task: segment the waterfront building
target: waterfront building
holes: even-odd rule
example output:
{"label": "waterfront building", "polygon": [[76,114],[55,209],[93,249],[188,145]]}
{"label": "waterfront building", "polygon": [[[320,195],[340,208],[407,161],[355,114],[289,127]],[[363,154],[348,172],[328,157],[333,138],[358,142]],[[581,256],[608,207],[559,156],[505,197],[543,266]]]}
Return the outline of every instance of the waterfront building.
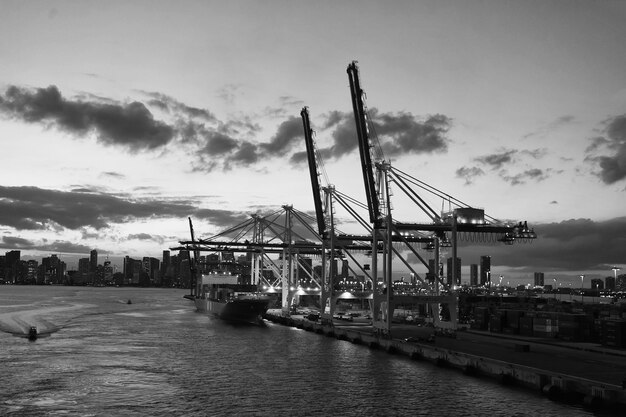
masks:
{"label": "waterfront building", "polygon": [[470,267],[470,286],[474,287],[478,286],[478,264],[471,264]]}
{"label": "waterfront building", "polygon": [[65,271],[65,264],[61,262],[57,255],[54,254],[49,257],[42,258],[41,270],[43,279],[42,280],[44,284],[59,284],[63,283],[63,279]]}
{"label": "waterfront building", "polygon": [[480,261],[480,285],[489,285],[491,280],[491,257],[486,255],[487,256],[481,256]]}
{"label": "waterfront building", "polygon": [[89,271],[90,267],[90,258],[80,258],[78,262],[78,272],[76,275],[75,282],[83,284],[92,281],[92,279]]}
{"label": "waterfront building", "polygon": [[542,272],[535,272],[534,275],[534,286],[537,287],[543,287],[545,284],[545,280],[544,273]]}
{"label": "waterfront building", "polygon": [[5,271],[4,277],[6,282],[14,283],[18,281],[18,266],[21,256],[21,251],[17,250],[5,252],[5,265],[4,269]]}
{"label": "waterfront building", "polygon": [[98,257],[97,250],[93,249],[90,253],[89,272],[95,275],[96,270],[97,272],[98,261]]}
{"label": "waterfront building", "polygon": [[107,256],[107,260],[105,260],[103,267],[103,276],[104,282],[105,284],[109,284],[113,282],[113,268],[110,261]]}
{"label": "waterfront building", "polygon": [[38,273],[39,265],[38,261],[34,260],[28,260],[26,263],[26,282],[29,283],[35,283],[39,284],[38,279]]}
{"label": "waterfront building", "polygon": [[160,265],[160,261],[156,258],[152,257],[143,257],[142,263],[143,271],[147,274],[150,284],[155,285],[158,281],[158,277]]}

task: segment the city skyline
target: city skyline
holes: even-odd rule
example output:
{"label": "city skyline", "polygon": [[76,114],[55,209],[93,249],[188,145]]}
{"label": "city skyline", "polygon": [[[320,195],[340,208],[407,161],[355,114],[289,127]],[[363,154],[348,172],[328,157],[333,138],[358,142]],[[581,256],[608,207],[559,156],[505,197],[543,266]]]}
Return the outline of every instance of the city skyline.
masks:
{"label": "city skyline", "polygon": [[[269,213],[287,203],[308,214],[314,211],[306,162],[300,109],[308,105],[317,145],[324,160],[323,182],[365,202],[346,69],[351,60],[358,61],[370,116],[386,158],[398,168],[501,220],[527,221],[540,237],[533,244],[506,246],[460,246],[458,257],[467,261],[490,255],[499,274],[526,280],[539,270],[556,276],[608,277],[614,265],[626,271],[624,202],[626,194],[626,50],[626,2],[555,1],[384,2],[374,1],[319,2],[316,8],[304,2],[269,1],[199,2],[36,2],[2,1],[0,17],[0,139],[5,157],[0,168],[0,250],[20,250],[24,256],[81,257],[95,247],[102,256],[158,256],[189,237],[187,217],[192,216],[197,236],[208,237],[257,213]],[[424,221],[415,208],[399,200],[394,202],[394,217],[404,221]],[[355,226],[347,216],[339,218],[347,233]]]}

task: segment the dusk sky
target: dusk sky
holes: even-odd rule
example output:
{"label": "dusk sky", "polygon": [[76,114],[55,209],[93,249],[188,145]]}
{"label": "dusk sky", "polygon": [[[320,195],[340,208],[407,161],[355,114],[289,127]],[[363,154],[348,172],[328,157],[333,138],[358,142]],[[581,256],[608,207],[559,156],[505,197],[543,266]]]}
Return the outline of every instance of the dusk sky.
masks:
{"label": "dusk sky", "polygon": [[[299,110],[307,105],[330,184],[352,197],[365,202],[346,67],[357,60],[369,112],[387,159],[397,168],[499,219],[527,220],[540,237],[529,245],[460,248],[463,264],[478,263],[479,255],[491,255],[495,270],[512,279],[525,279],[535,271],[567,277],[612,275],[611,266],[626,266],[626,1],[543,1],[210,1],[0,1],[0,252],[21,249],[23,258],[57,254],[71,266],[95,247],[101,256],[157,257],[189,236],[187,217],[191,215],[198,235],[203,238],[249,218],[250,214],[274,212],[285,203],[310,214],[314,211]],[[393,216],[402,221],[426,222],[418,209],[397,200]]]}

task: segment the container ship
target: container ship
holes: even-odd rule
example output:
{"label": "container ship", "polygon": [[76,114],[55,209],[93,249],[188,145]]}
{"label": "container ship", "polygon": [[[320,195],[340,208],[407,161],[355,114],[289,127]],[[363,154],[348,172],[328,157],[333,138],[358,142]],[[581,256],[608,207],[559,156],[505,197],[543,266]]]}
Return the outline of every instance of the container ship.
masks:
{"label": "container ship", "polygon": [[238,275],[225,271],[214,271],[214,272],[201,275],[197,281],[194,302],[197,310],[227,321],[252,324],[261,324],[269,305],[269,298],[263,294],[259,293],[255,285],[240,284]]}

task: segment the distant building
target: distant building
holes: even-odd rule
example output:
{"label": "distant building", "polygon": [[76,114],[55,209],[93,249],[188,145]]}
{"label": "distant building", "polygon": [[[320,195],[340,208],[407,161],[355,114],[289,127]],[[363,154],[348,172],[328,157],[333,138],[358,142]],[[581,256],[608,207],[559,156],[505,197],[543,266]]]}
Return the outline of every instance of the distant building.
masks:
{"label": "distant building", "polygon": [[38,261],[34,260],[28,260],[26,263],[26,282],[29,283],[35,284],[35,283],[39,284],[38,279],[38,273],[39,265]]}
{"label": "distant building", "polygon": [[616,282],[615,277],[609,276],[608,275],[605,279],[605,289],[608,290],[615,290],[616,286]]}
{"label": "distant building", "polygon": [[491,256],[481,256],[480,261],[480,284],[484,286],[488,284],[491,280]]}
{"label": "distant building", "polygon": [[151,284],[153,285],[158,282],[160,262],[157,258],[151,257],[144,257],[142,262],[144,271],[148,276]]}
{"label": "distant building", "polygon": [[5,253],[5,265],[4,269],[5,273],[5,281],[12,283],[19,282],[18,272],[21,255],[21,251],[17,250],[13,250]]}
{"label": "distant building", "polygon": [[544,273],[542,272],[535,272],[534,275],[534,286],[537,287],[543,287],[545,284]]}
{"label": "distant building", "polygon": [[451,257],[447,259],[447,283],[450,285],[460,285],[461,279],[461,259],[457,257],[456,260],[454,270],[452,265],[453,258]]}
{"label": "distant building", "polygon": [[97,249],[96,251],[95,249],[90,252],[89,272],[94,273],[97,271],[98,259]]}
{"label": "distant building", "polygon": [[597,290],[603,290],[604,288],[604,280],[600,279],[591,279],[591,288]]}
{"label": "distant building", "polygon": [[41,268],[43,276],[43,283],[48,284],[59,284],[63,283],[65,264],[61,262],[62,261],[54,254],[46,258],[42,258]]}
{"label": "distant building", "polygon": [[474,287],[478,286],[478,264],[471,264],[470,267],[470,286]]}

